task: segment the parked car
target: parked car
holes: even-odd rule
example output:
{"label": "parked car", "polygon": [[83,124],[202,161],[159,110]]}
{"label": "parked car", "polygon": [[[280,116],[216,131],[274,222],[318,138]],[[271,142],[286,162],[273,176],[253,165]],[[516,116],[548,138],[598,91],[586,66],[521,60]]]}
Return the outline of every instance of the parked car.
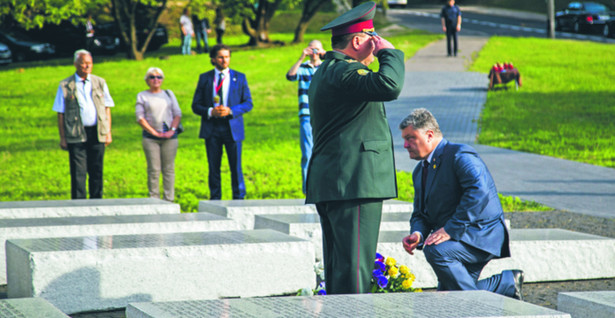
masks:
{"label": "parked car", "polygon": [[393,8],[398,7],[403,8],[407,6],[407,0],[388,0],[388,4],[389,8]]}
{"label": "parked car", "polygon": [[[152,38],[149,43],[147,51],[153,51],[159,49],[163,45],[168,43],[168,34],[167,30],[163,25],[159,25],[156,29]],[[120,33],[119,29],[115,23],[105,23],[97,26],[96,30],[102,34],[117,37],[119,38],[121,48],[125,49],[127,45],[124,40]],[[140,46],[146,38],[148,34],[149,30],[146,28],[137,26],[137,33],[138,45]]]}
{"label": "parked car", "polygon": [[26,35],[18,31],[12,30],[0,30],[0,41],[8,46],[11,51],[14,61],[21,62],[28,60],[37,60],[49,58],[55,55],[55,48],[52,44],[43,42],[36,42]]}
{"label": "parked car", "polygon": [[615,14],[611,14],[610,18],[605,24],[603,28],[602,34],[604,37],[608,37],[615,38]]}
{"label": "parked car", "polygon": [[555,15],[555,29],[559,31],[564,30],[570,30],[576,33],[603,33],[606,22],[610,19],[609,10],[606,6],[600,3],[592,2],[571,2],[564,11],[558,11]]}
{"label": "parked car", "polygon": [[60,55],[72,55],[77,49],[86,49],[95,54],[114,54],[119,50],[120,42],[119,37],[111,35],[101,34],[97,31],[97,25],[94,26],[94,36],[88,41],[86,35],[85,26],[77,26],[68,21],[64,21],[59,24],[47,24],[40,28],[34,28],[25,32],[34,39],[42,41],[45,40],[55,45],[56,49]]}
{"label": "parked car", "polygon": [[9,47],[6,45],[2,43],[0,43],[0,64],[4,65],[9,64],[12,62],[12,54]]}

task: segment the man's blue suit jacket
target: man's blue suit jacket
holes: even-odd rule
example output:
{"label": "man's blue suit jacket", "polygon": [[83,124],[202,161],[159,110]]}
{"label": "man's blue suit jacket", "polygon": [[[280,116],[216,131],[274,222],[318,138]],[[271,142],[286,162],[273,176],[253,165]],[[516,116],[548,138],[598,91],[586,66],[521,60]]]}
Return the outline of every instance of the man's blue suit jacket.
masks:
{"label": "man's blue suit jacket", "polygon": [[415,191],[414,210],[410,221],[411,225],[411,232],[421,232],[423,242],[431,232],[443,227],[453,240],[460,241],[498,257],[506,257],[510,256],[508,232],[506,228],[503,212],[494,182],[486,166],[473,148],[467,145],[450,143],[444,137],[435,150],[428,168],[425,196],[425,204],[421,202],[422,176],[422,164],[418,164],[413,173],[413,179]]}
{"label": "man's blue suit jacket", "polygon": [[[223,105],[230,107],[232,112],[229,122],[234,141],[240,141],[244,140],[244,129],[243,114],[249,112],[253,107],[251,95],[247,82],[245,74],[229,69],[229,77],[231,81],[229,86],[228,99]],[[217,119],[208,118],[208,109],[213,106],[215,70],[212,70],[200,75],[193,99],[192,105],[192,109],[194,113],[201,116],[201,126],[199,138],[207,138],[211,136],[213,131],[213,126],[211,122]]]}

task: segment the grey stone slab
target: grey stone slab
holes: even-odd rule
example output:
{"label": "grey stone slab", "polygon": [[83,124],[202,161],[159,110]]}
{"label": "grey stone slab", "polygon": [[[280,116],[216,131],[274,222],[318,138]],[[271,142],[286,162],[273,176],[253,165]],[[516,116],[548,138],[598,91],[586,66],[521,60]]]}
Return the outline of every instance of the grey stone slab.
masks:
{"label": "grey stone slab", "polygon": [[[316,261],[322,260],[322,233],[319,216],[315,213],[306,213],[304,214],[278,214],[256,215],[254,229],[272,229],[287,234],[309,240],[314,245]],[[401,231],[409,229],[410,212],[391,212],[389,213],[383,213],[380,229],[382,231]]]}
{"label": "grey stone slab", "polygon": [[[307,213],[303,214],[278,214],[256,215],[254,229],[272,229],[283,233],[302,238],[310,241],[314,244],[316,261],[322,260],[322,233],[319,216],[315,213]],[[411,212],[391,212],[382,214],[380,231],[409,231],[410,227],[409,222],[411,216]],[[510,221],[506,220],[507,227],[509,228]]]}
{"label": "grey stone slab", "polygon": [[[481,274],[481,279],[508,269],[522,269],[525,273],[525,282],[557,281],[591,279],[615,277],[615,239],[558,229],[511,229],[510,234],[511,257],[492,260],[485,268]],[[378,252],[386,256],[393,257],[401,264],[407,265],[416,277],[413,287],[437,287],[437,279],[430,266],[427,262],[422,251],[417,251],[412,255],[407,254],[401,244],[401,239],[409,233],[406,231],[384,231],[379,234]]]}
{"label": "grey stone slab", "polygon": [[524,317],[565,318],[571,315],[484,291],[458,291],[454,292],[372,294],[348,295],[338,295],[303,297],[288,297],[208,300],[179,302],[131,303],[126,310],[127,318],[174,318],[217,317],[335,317],[451,317],[490,317]]}
{"label": "grey stone slab", "polygon": [[38,201],[10,201],[0,202],[0,219],[15,218],[32,218],[55,217],[84,216],[109,215],[118,215],[157,214],[167,214],[180,213],[180,206],[177,204],[158,199],[150,198],[130,198],[128,199],[101,199],[79,200],[60,200]]}
{"label": "grey stone slab", "polygon": [[[239,230],[239,225],[232,220],[210,213],[185,213],[179,214],[134,215],[71,217],[45,218],[15,219],[0,219],[0,246],[4,247],[6,239],[23,239],[80,236],[122,235],[131,234],[156,234],[180,232],[220,231]],[[6,266],[0,266],[0,284],[6,284]],[[6,264],[5,250],[3,247],[0,251],[0,264]]]}
{"label": "grey stone slab", "polygon": [[18,299],[6,299],[0,300],[0,318],[58,318],[69,317],[45,300],[41,298],[22,298]]}
{"label": "grey stone slab", "polygon": [[[199,212],[207,212],[216,214],[233,219],[239,222],[242,229],[254,229],[254,215],[281,214],[296,214],[315,213],[316,211],[314,204],[305,204],[305,199],[272,199],[270,200],[222,200],[200,201],[198,209]],[[412,203],[396,200],[385,200],[383,206],[383,213],[398,212],[412,212],[413,208]]]}
{"label": "grey stone slab", "polygon": [[79,237],[8,240],[6,244],[7,254],[8,297],[42,297],[67,314],[80,312],[121,308],[132,302],[167,301],[277,295],[296,292],[300,288],[315,285],[315,274],[313,269],[314,251],[310,242],[271,230],[209,232]]}
{"label": "grey stone slab", "polygon": [[586,292],[562,292],[558,293],[557,310],[571,314],[571,318],[611,318],[615,317],[615,291],[590,291]]}

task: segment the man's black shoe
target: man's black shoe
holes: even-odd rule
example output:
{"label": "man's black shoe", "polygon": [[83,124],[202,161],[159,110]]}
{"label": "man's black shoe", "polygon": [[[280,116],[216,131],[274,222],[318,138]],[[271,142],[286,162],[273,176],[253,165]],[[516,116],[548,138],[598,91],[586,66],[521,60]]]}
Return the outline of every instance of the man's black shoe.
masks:
{"label": "man's black shoe", "polygon": [[515,291],[513,296],[511,297],[519,300],[523,300],[522,297],[522,287],[524,279],[524,272],[521,270],[512,270],[512,271],[514,282]]}

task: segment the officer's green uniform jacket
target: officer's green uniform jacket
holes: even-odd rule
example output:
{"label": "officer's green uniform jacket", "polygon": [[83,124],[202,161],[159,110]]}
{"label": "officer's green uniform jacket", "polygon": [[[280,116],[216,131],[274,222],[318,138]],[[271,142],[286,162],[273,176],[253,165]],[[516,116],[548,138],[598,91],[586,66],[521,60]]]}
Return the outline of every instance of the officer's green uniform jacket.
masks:
{"label": "officer's green uniform jacket", "polygon": [[381,49],[377,56],[380,66],[379,72],[373,72],[367,67],[342,53],[333,51],[327,52],[324,61],[314,75],[308,92],[314,144],[308,172],[306,203],[314,203],[362,198],[376,198],[389,199],[397,196],[392,137],[386,117],[383,101],[391,101],[398,97],[403,86],[404,74],[404,53],[395,49]]}

